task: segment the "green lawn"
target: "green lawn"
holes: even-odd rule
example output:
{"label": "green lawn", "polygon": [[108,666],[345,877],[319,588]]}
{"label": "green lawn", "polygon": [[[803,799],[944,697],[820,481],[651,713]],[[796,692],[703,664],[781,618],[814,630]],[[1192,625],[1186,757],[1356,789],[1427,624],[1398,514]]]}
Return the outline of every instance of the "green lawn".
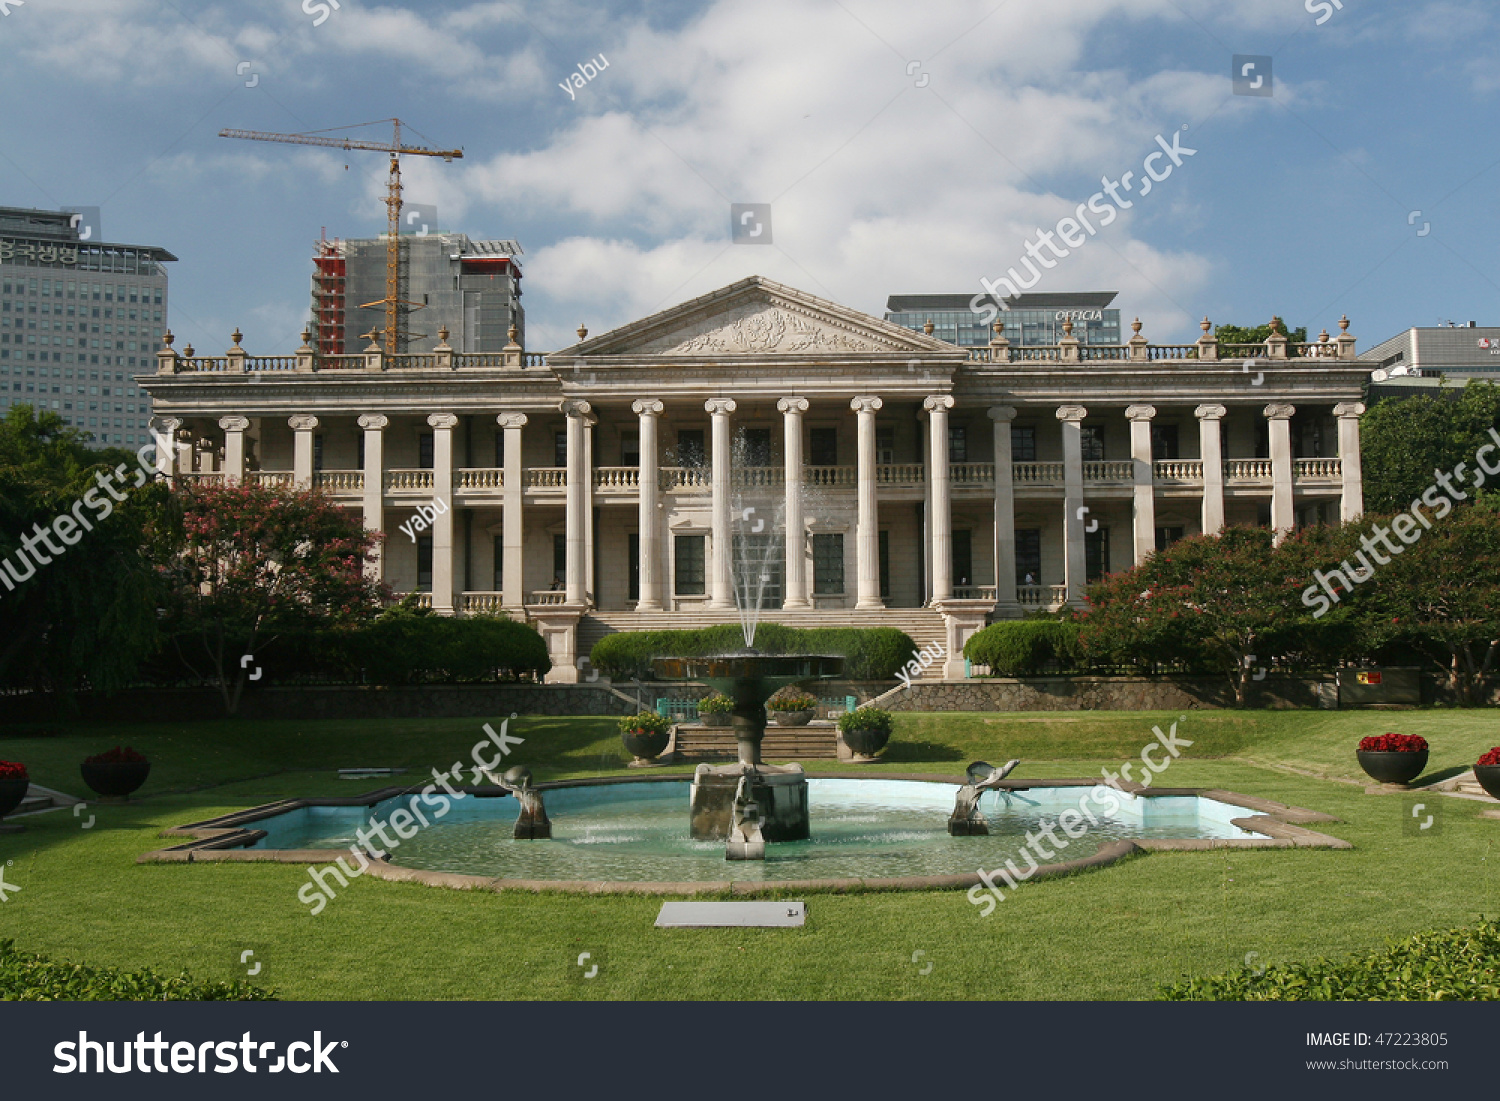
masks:
{"label": "green lawn", "polygon": [[[808,896],[808,925],[798,930],[656,930],[657,898],[475,893],[360,879],[315,919],[295,898],[306,869],[276,864],[136,865],[162,828],[288,795],[352,794],[380,783],[338,781],[331,769],[357,765],[444,766],[466,758],[484,720],[72,725],[55,737],[32,737],[13,727],[0,740],[0,759],[24,761],[38,783],[82,795],[77,761],[117,743],[131,744],[153,758],[153,776],[136,803],[26,817],[27,833],[0,837],[6,880],[23,888],[0,907],[0,935],[54,958],[174,973],[185,965],[199,980],[244,977],[239,955],[250,948],[264,967],[257,980],[289,998],[752,998],[1144,998],[1181,975],[1224,972],[1255,952],[1266,963],[1380,947],[1388,937],[1497,914],[1500,822],[1479,818],[1480,803],[1441,798],[1439,831],[1403,831],[1410,796],[1367,796],[1352,753],[1358,736],[1387,730],[1424,734],[1434,746],[1428,775],[1455,773],[1500,739],[1492,711],[1431,711],[1389,713],[1204,711],[1187,714],[1177,733],[1196,742],[1159,783],[1224,787],[1333,813],[1343,821],[1320,829],[1353,842],[1355,849],[1154,854],[1073,878],[1027,884],[986,918],[958,892]],[[971,759],[1024,758],[1016,777],[1093,775],[1132,756],[1177,713],[903,715],[886,761],[868,770],[956,773]],[[512,755],[544,779],[622,771],[627,760],[610,719],[522,718],[509,731],[527,739]],[[584,951],[602,968],[590,981],[575,961]]]}

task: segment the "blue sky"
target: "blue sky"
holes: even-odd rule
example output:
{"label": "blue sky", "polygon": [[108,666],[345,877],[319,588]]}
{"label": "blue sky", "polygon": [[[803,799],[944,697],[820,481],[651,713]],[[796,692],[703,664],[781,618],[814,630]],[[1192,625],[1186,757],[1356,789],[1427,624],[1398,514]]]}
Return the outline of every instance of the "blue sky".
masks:
{"label": "blue sky", "polygon": [[[182,342],[218,353],[237,324],[254,354],[289,352],[307,315],[311,244],[319,236],[372,236],[385,228],[383,156],[219,139],[221,127],[304,132],[399,115],[436,146],[463,146],[463,161],[406,160],[407,200],[436,204],[442,229],[521,241],[530,349],[563,347],[581,321],[595,334],[756,272],[878,315],[890,293],[972,292],[1016,263],[1038,227],[1051,227],[1156,149],[1158,133],[1197,152],[1044,275],[1037,290],[1119,290],[1118,305],[1158,343],[1193,340],[1200,317],[1256,325],[1278,313],[1315,334],[1347,312],[1363,349],[1411,325],[1496,323],[1500,143],[1492,138],[1500,92],[1500,6],[1488,1],[1226,0],[789,0],[592,4],[564,2],[377,4],[329,0],[191,3],[186,0],[10,0],[0,17],[4,54],[0,205],[101,207],[105,239],[162,245],[176,253],[170,319]],[[730,243],[730,202],[772,203],[772,246]],[[1233,95],[1231,55],[1271,56],[1273,96]],[[560,87],[582,61],[609,64],[572,97]]]}

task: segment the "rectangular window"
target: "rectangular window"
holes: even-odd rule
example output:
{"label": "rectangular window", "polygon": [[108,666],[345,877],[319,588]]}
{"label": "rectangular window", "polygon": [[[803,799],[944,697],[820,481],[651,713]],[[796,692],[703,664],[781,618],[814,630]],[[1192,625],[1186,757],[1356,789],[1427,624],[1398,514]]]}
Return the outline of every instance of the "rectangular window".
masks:
{"label": "rectangular window", "polygon": [[362,430],[357,437],[357,467],[363,471],[365,464],[365,434]]}
{"label": "rectangular window", "polygon": [[1102,426],[1096,426],[1082,425],[1081,430],[1081,441],[1082,461],[1105,461],[1104,433]]}
{"label": "rectangular window", "polygon": [[492,591],[499,592],[503,590],[503,535],[497,535],[493,537],[492,558]]}
{"label": "rectangular window", "polygon": [[640,598],[639,581],[640,543],[638,533],[629,533],[627,550],[628,560],[628,578],[627,599],[637,602]]}
{"label": "rectangular window", "polygon": [[554,435],[554,467],[562,468],[567,466],[567,431],[557,431]]}
{"label": "rectangular window", "polygon": [[1032,586],[1040,584],[1041,570],[1041,529],[1020,529],[1015,532],[1015,548],[1016,584]]}
{"label": "rectangular window", "polygon": [[878,557],[880,592],[882,599],[890,599],[890,571],[889,530],[881,530],[878,534]]}
{"label": "rectangular window", "polygon": [[434,469],[434,433],[420,433],[418,439],[419,448],[418,465],[420,469]]}
{"label": "rectangular window", "polygon": [[772,465],[772,454],[771,431],[766,428],[746,428],[743,433],[743,465],[750,467],[768,467]]}
{"label": "rectangular window", "polygon": [[813,534],[814,595],[840,595],[844,593],[844,538],[842,533]]}
{"label": "rectangular window", "polygon": [[417,538],[417,592],[431,592],[433,580],[433,541],[431,536],[424,535]]}
{"label": "rectangular window", "polygon": [[1155,532],[1155,542],[1157,551],[1164,551],[1173,543],[1180,540],[1184,537],[1184,526],[1171,526],[1169,527],[1156,527]]}
{"label": "rectangular window", "polygon": [[621,436],[621,465],[627,467],[640,467],[640,449],[638,432],[623,432]]}
{"label": "rectangular window", "polygon": [[836,466],[838,462],[837,429],[829,427],[814,427],[809,430],[808,464],[814,466]]}
{"label": "rectangular window", "polygon": [[1086,581],[1090,583],[1100,580],[1109,572],[1109,529],[1102,526],[1093,532],[1085,532]]}
{"label": "rectangular window", "polygon": [[321,435],[315,435],[313,439],[313,465],[315,471],[320,471],[324,469],[324,437]]}
{"label": "rectangular window", "polygon": [[706,535],[681,535],[674,538],[675,565],[675,594],[681,596],[706,594],[706,574],[705,563]]}
{"label": "rectangular window", "polygon": [[951,548],[952,584],[959,586],[968,586],[973,584],[972,554],[972,532],[968,530],[954,530],[951,534]]}
{"label": "rectangular window", "polygon": [[567,556],[566,535],[560,533],[553,536],[553,559],[554,579],[551,587],[555,591],[563,589],[566,583],[567,565]]}
{"label": "rectangular window", "polygon": [[967,438],[966,426],[958,425],[948,427],[948,463],[966,463],[968,459]]}
{"label": "rectangular window", "polygon": [[1151,437],[1152,455],[1154,460],[1175,460],[1180,458],[1179,449],[1178,425],[1157,425],[1153,424],[1151,428]]}
{"label": "rectangular window", "polygon": [[894,441],[895,433],[893,427],[877,427],[875,447],[876,453],[876,463],[882,465],[893,465],[895,461],[895,446]]}
{"label": "rectangular window", "polygon": [[505,431],[502,429],[495,433],[494,454],[494,464],[496,468],[503,468],[505,464]]}
{"label": "rectangular window", "polygon": [[699,467],[704,465],[706,460],[704,432],[700,429],[685,429],[678,432],[677,454],[678,464],[683,467]]}

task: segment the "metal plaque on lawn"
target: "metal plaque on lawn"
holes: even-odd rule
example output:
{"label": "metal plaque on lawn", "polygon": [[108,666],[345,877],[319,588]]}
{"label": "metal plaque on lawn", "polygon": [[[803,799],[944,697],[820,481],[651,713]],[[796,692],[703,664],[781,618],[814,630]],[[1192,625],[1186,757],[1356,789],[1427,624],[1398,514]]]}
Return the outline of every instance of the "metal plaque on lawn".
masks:
{"label": "metal plaque on lawn", "polygon": [[655,923],[657,927],[689,928],[694,927],[799,927],[805,924],[805,904],[801,901],[754,901],[732,902],[710,901],[672,901],[663,903]]}

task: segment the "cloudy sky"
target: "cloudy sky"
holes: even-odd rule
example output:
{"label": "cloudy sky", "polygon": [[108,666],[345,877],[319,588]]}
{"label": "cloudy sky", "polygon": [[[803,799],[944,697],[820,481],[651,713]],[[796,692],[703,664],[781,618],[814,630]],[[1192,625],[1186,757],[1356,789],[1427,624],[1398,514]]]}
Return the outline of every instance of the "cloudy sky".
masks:
{"label": "cloudy sky", "polygon": [[[562,347],[581,321],[597,333],[756,272],[879,316],[890,293],[979,292],[979,280],[1018,265],[1028,239],[1144,163],[1160,136],[1197,151],[1116,219],[1043,272],[1037,291],[1119,290],[1118,305],[1158,343],[1193,340],[1200,317],[1257,325],[1277,313],[1315,333],[1347,313],[1363,348],[1414,324],[1500,324],[1494,192],[1500,183],[1498,5],[1485,0],[1169,0],[736,0],[593,4],[570,0],[400,4],[323,0],[11,0],[0,5],[3,206],[101,206],[104,238],[173,250],[171,327],[203,351],[220,351],[237,324],[255,354],[289,352],[307,316],[312,241],[382,232],[386,167],[382,155],[222,140],[221,127],[303,133],[399,115],[434,146],[464,148],[463,161],[406,160],[407,200],[437,205],[441,229],[521,241],[530,348]],[[735,201],[772,204],[771,245],[732,244],[729,209]],[[1233,94],[1234,54],[1271,57],[1271,96]],[[599,73],[582,88],[562,88],[585,61]]]}

